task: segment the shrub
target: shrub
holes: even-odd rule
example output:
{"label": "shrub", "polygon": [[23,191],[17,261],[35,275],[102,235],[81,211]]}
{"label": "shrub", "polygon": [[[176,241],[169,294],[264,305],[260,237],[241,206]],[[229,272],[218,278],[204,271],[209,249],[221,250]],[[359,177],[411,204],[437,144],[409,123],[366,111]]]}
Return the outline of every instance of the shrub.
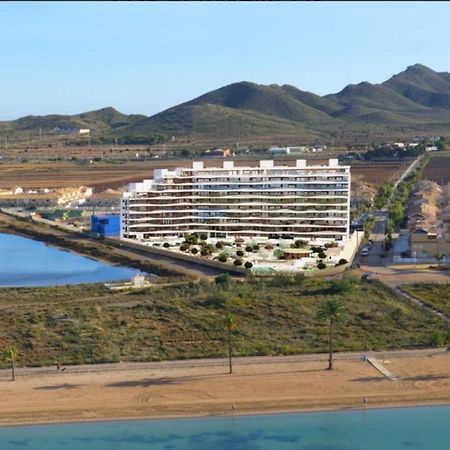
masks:
{"label": "shrub", "polygon": [[200,237],[201,240],[206,241],[207,239],[207,235],[205,234],[201,234]]}
{"label": "shrub", "polygon": [[225,263],[227,260],[227,256],[226,256],[222,254],[222,255],[219,256],[218,259],[220,262]]}
{"label": "shrub", "polygon": [[223,243],[219,241],[215,244],[215,247],[219,249],[223,248]]}
{"label": "shrub", "polygon": [[320,252],[319,254],[318,252],[318,256],[320,259],[324,259],[326,258],[326,254],[324,252]]}
{"label": "shrub", "polygon": [[197,234],[193,233],[191,234],[186,234],[185,237],[185,242],[188,244],[196,244],[198,242],[198,238]]}
{"label": "shrub", "polygon": [[234,265],[236,266],[240,266],[244,263],[243,262],[241,259],[237,259],[234,261]]}
{"label": "shrub", "polygon": [[284,256],[284,251],[282,249],[278,248],[273,251],[273,255],[278,259],[282,259]]}
{"label": "shrub", "polygon": [[253,265],[251,262],[247,261],[244,265],[246,269],[250,269],[254,266]]}
{"label": "shrub", "polygon": [[209,253],[208,249],[204,248],[202,248],[201,253],[200,251],[201,256],[205,256],[209,255],[210,251]]}
{"label": "shrub", "polygon": [[215,278],[215,282],[217,285],[224,286],[228,286],[231,282],[232,281],[231,277],[228,273],[225,273],[221,274],[216,277]]}
{"label": "shrub", "polygon": [[302,247],[307,245],[308,241],[304,240],[296,240],[294,243],[295,247],[298,248]]}
{"label": "shrub", "polygon": [[163,247],[168,248],[170,247],[170,244],[166,242],[163,244]]}
{"label": "shrub", "polygon": [[237,256],[242,257],[244,256],[244,252],[242,250],[238,250],[236,253]]}
{"label": "shrub", "polygon": [[194,247],[194,248],[191,249],[191,253],[193,254],[197,254],[198,253],[198,249]]}
{"label": "shrub", "polygon": [[253,251],[253,247],[249,245],[248,246],[247,245],[245,249],[247,252],[251,252]]}
{"label": "shrub", "polygon": [[322,270],[326,268],[326,266],[323,262],[319,262],[317,266],[318,268],[318,269]]}
{"label": "shrub", "polygon": [[182,251],[184,251],[188,250],[189,246],[186,244],[182,244],[180,247],[181,252]]}
{"label": "shrub", "polygon": [[348,263],[348,261],[346,259],[342,258],[338,261],[338,265],[344,265]]}
{"label": "shrub", "polygon": [[271,244],[266,244],[265,249],[268,250],[273,250],[273,245]]}
{"label": "shrub", "polygon": [[254,245],[253,247],[253,251],[256,251],[256,253],[259,249],[259,245]]}
{"label": "shrub", "polygon": [[438,347],[444,345],[445,341],[445,339],[443,335],[439,332],[437,331],[433,331],[430,337],[430,344],[435,347]]}

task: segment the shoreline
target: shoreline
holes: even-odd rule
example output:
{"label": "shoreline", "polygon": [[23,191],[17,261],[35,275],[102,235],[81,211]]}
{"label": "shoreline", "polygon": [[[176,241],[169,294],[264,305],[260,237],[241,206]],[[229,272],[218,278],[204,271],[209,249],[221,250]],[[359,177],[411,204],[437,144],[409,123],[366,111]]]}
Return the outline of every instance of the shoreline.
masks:
{"label": "shoreline", "polygon": [[369,405],[365,407],[337,406],[333,408],[328,408],[284,409],[278,409],[263,411],[256,410],[251,412],[239,413],[241,412],[219,413],[214,413],[199,415],[182,414],[178,415],[161,415],[139,416],[132,417],[128,416],[93,419],[75,419],[62,421],[56,420],[20,422],[8,424],[0,423],[0,432],[2,429],[28,427],[88,424],[97,424],[121,422],[173,421],[182,420],[211,419],[239,418],[265,416],[279,416],[303,414],[307,415],[312,414],[347,412],[357,412],[377,410],[409,409],[416,408],[450,407],[450,399],[443,402],[420,402],[416,403],[413,401],[405,403],[384,403]]}
{"label": "shoreline", "polygon": [[[398,356],[392,353],[392,358],[382,360],[398,378],[394,380],[387,379],[368,363],[358,359],[336,359],[336,369],[329,372],[323,359],[278,359],[262,358],[258,361],[236,358],[234,375],[228,375],[226,365],[200,361],[183,364],[172,363],[135,365],[121,368],[116,366],[103,369],[96,366],[76,372],[70,371],[77,366],[68,366],[65,372],[32,371],[26,374],[18,372],[15,383],[5,379],[8,370],[3,371],[0,381],[0,408],[3,414],[0,418],[0,427],[109,422],[113,421],[186,419],[348,411],[416,407],[450,406],[450,376],[448,370],[448,354],[443,352],[424,353],[416,355]],[[383,356],[390,357],[386,351]]]}
{"label": "shoreline", "polygon": [[[180,281],[185,280],[191,276],[187,271],[182,271],[178,268],[172,267],[159,261],[132,254],[123,249],[95,239],[75,231],[71,232],[39,223],[29,219],[19,218],[5,212],[0,209],[0,233],[8,234],[26,238],[41,242],[48,246],[56,248],[63,251],[71,252],[80,256],[94,260],[113,267],[124,267],[137,270],[161,278],[169,277],[178,279]],[[69,239],[74,236],[76,239]]]}

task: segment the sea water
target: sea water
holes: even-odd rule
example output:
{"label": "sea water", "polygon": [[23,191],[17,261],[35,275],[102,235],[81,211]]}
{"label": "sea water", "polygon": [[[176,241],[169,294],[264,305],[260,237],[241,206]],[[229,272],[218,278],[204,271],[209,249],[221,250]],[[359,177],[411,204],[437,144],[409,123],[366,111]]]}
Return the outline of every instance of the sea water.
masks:
{"label": "sea water", "polygon": [[212,418],[133,421],[0,428],[0,449],[15,450],[81,450],[141,450],[145,449],[160,450],[260,450],[264,449],[281,450],[442,450],[450,450],[450,406],[433,407],[377,409],[331,412],[251,416],[232,416]]}
{"label": "sea water", "polygon": [[111,266],[77,254],[49,246],[41,242],[19,236],[0,233],[0,287],[9,287],[42,286],[102,282],[124,280],[128,280],[140,271],[124,267]]}

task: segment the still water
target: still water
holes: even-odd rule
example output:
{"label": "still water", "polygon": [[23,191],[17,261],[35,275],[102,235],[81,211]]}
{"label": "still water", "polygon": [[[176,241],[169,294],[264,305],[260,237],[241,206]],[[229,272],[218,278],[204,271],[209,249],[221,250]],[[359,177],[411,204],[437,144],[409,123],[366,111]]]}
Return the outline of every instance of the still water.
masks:
{"label": "still water", "polygon": [[450,446],[450,406],[436,407],[406,408],[295,414],[194,419],[136,421],[0,428],[0,449],[67,450],[115,450],[119,449],[136,450],[150,449],[159,450],[289,450],[448,450]]}
{"label": "still water", "polygon": [[110,281],[127,280],[140,271],[124,267],[111,266],[77,254],[46,245],[41,242],[18,236],[0,233],[0,287],[41,286],[103,282]]}

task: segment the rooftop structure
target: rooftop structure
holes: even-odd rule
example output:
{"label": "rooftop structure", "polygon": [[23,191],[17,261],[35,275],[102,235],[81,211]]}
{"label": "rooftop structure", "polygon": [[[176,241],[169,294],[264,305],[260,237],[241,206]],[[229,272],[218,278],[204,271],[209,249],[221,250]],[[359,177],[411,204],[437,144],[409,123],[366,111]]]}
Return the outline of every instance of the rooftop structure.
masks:
{"label": "rooftop structure", "polygon": [[274,160],[260,160],[258,166],[235,166],[233,161],[225,161],[221,167],[204,167],[203,162],[193,162],[192,168],[155,169],[153,179],[130,184],[128,191],[123,194],[121,205],[121,237],[145,241],[183,237],[187,233],[206,234],[208,238],[259,238],[263,239],[292,238],[319,239],[334,241],[346,241],[349,235],[350,167],[340,166],[337,159],[330,159],[327,164],[307,165],[305,160],[297,160],[288,165],[275,165]]}

